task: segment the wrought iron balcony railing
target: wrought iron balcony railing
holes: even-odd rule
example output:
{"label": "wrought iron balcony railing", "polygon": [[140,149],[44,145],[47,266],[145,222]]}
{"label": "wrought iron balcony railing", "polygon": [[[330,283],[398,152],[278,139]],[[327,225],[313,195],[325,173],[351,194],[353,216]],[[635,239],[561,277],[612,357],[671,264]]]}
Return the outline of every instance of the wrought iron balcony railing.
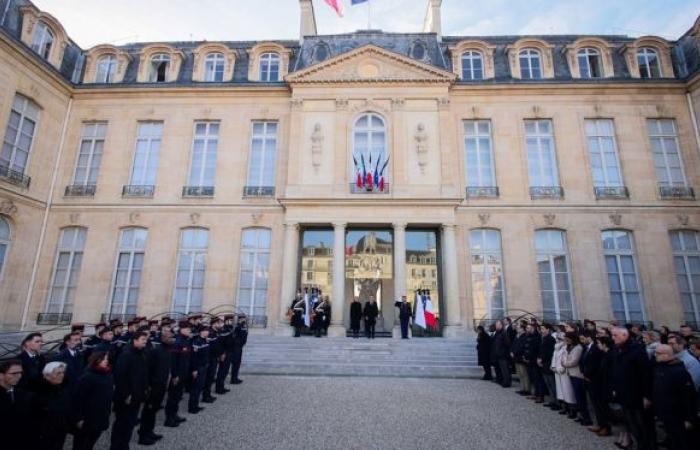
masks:
{"label": "wrought iron balcony railing", "polygon": [[692,187],[676,186],[659,186],[659,194],[662,199],[686,199],[691,200],[695,198],[694,190]]}
{"label": "wrought iron balcony railing", "polygon": [[90,184],[84,185],[70,185],[66,186],[64,195],[66,196],[81,197],[94,196],[96,192],[96,185]]}
{"label": "wrought iron balcony railing", "polygon": [[364,187],[358,187],[356,183],[350,183],[350,192],[353,194],[376,194],[374,195],[389,194],[390,192],[390,183],[385,183],[382,190],[378,186]]}
{"label": "wrought iron balcony railing", "polygon": [[15,171],[4,165],[0,165],[0,180],[1,180],[20,186],[24,188],[28,188],[32,179],[21,172]]}
{"label": "wrought iron balcony railing", "polygon": [[467,198],[499,198],[499,188],[496,186],[470,186],[466,188],[466,194]]}
{"label": "wrought iron balcony railing", "polygon": [[136,314],[119,314],[103,313],[101,315],[100,322],[107,323],[111,320],[118,319],[121,323],[126,323],[130,320],[134,319],[136,316]]}
{"label": "wrought iron balcony railing", "polygon": [[184,186],[182,192],[182,197],[213,197],[215,189],[213,186]]}
{"label": "wrought iron balcony railing", "polygon": [[243,192],[243,197],[274,197],[275,193],[275,186],[245,186]]}
{"label": "wrought iron balcony railing", "polygon": [[122,197],[154,197],[155,186],[151,185],[124,185],[122,191]]}
{"label": "wrought iron balcony railing", "polygon": [[595,195],[597,199],[629,199],[629,192],[626,186],[598,186],[594,188]]}
{"label": "wrought iron balcony railing", "polygon": [[560,199],[564,197],[564,189],[560,186],[531,186],[529,189],[531,199]]}
{"label": "wrought iron balcony railing", "polygon": [[72,313],[39,313],[37,319],[36,323],[39,325],[66,325],[71,323],[72,317]]}

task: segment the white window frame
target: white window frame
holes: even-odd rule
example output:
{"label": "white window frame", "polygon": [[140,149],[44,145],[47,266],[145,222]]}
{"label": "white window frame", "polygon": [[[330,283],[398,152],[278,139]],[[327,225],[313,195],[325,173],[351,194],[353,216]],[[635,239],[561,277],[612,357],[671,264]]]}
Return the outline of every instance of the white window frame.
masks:
{"label": "white window frame", "polygon": [[[490,318],[501,318],[505,316],[508,307],[505,283],[505,276],[503,254],[503,247],[502,238],[500,230],[491,228],[477,228],[469,231],[468,239],[469,245],[469,258],[470,282],[472,286],[472,297],[475,297],[474,286],[474,274],[480,272],[475,272],[473,262],[474,255],[480,255],[483,260],[481,275],[484,283],[484,287],[485,309]],[[503,306],[501,315],[496,314],[502,310],[500,308],[494,309],[492,298],[495,292],[491,283],[487,282],[492,277],[488,270],[488,256],[492,255],[497,257],[500,262],[500,272],[499,274]],[[485,244],[487,233],[496,233],[498,240],[498,250],[486,250],[485,245],[480,249],[476,249],[472,238],[474,233],[481,233],[481,242]]]}
{"label": "white window frame", "polygon": [[[264,290],[267,294],[264,303],[264,307],[266,311],[268,305],[270,284],[269,280],[270,258],[272,233],[269,228],[246,228],[242,230],[239,254],[240,267],[236,294],[236,309],[242,311],[251,316],[259,316],[255,312],[256,308],[261,310],[262,306],[256,304],[256,295],[259,290]],[[244,254],[249,253],[253,255],[253,263],[250,271],[252,277],[250,291],[250,305],[241,305],[242,289],[243,266]],[[256,243],[256,247],[244,247],[245,237],[245,233],[255,233],[254,240]],[[266,233],[267,237],[266,241],[270,244],[267,248],[260,246],[261,236],[262,233]],[[267,268],[263,264],[259,264],[260,256],[267,253]],[[258,279],[267,278],[267,285],[264,289],[259,286]],[[307,272],[307,278],[310,273],[313,280],[313,272]],[[260,273],[264,273],[264,276],[259,276]]]}
{"label": "white window frame", "polygon": [[[654,164],[658,186],[667,186],[688,187],[680,144],[678,138],[678,133],[677,124],[675,119],[661,118],[648,118],[646,121],[650,147],[652,153],[652,157],[654,157],[654,147],[652,141],[657,138],[661,145],[661,153],[663,157],[664,165],[663,169],[669,182],[663,182],[659,179],[658,174],[659,167],[657,167],[655,157]],[[678,181],[674,181],[672,175],[669,163],[669,152],[665,140],[671,138],[673,139],[675,147],[678,157],[682,180]],[[661,122],[671,122],[673,129],[672,134],[665,134],[662,130]],[[655,127],[656,131],[653,135],[649,127],[652,122]]]}
{"label": "white window frame", "polygon": [[[520,51],[518,55],[521,75],[521,79],[528,79],[535,80],[542,79],[543,77],[542,56],[540,51],[532,48],[528,48]],[[537,67],[534,66],[533,61],[537,60]]]}
{"label": "white window frame", "polygon": [[[642,319],[643,322],[646,318],[644,297],[636,254],[634,236],[632,232],[622,229],[608,229],[601,232],[601,245],[603,246],[604,262],[604,266],[607,278],[611,275],[607,268],[607,257],[615,257],[616,271],[617,278],[620,285],[620,294],[622,299],[624,311],[624,317],[614,317],[618,320],[631,321],[629,304],[627,298],[629,293],[638,292]],[[626,256],[631,257],[634,270],[634,274],[637,287],[637,291],[628,290],[623,275],[632,273],[622,271],[621,257]],[[630,249],[619,249],[617,245],[617,240],[615,236],[620,233],[625,233],[629,236]],[[604,245],[605,238],[607,233],[613,233],[614,249],[606,249]],[[608,290],[610,304],[615,314],[612,298],[613,291],[608,278]]]}
{"label": "white window frame", "polygon": [[[378,156],[372,149],[373,134],[383,134],[382,147],[380,154],[382,157],[382,161],[386,161],[388,157],[388,129],[387,122],[383,116],[374,112],[364,112],[358,116],[353,123],[352,136],[352,146],[353,156],[357,161],[358,167],[362,167],[361,159],[361,155],[364,154],[367,172],[373,172],[368,159],[370,154],[374,157]],[[363,153],[357,146],[356,137],[358,133],[366,134],[367,150]],[[350,178],[353,182],[356,175],[353,160],[349,160]],[[359,121],[367,116],[367,127],[362,127],[358,125]],[[381,127],[375,127],[372,123],[375,117],[379,119],[382,123]],[[390,170],[386,170],[384,174],[385,182],[389,181]],[[372,163],[373,166],[375,160]]]}
{"label": "white window frame", "polygon": [[[464,126],[465,172],[468,187],[497,187],[493,146],[492,131],[492,125],[490,120],[478,119],[473,120],[465,120],[463,126]],[[477,179],[473,181],[469,175],[469,141],[473,141],[476,154],[477,174]],[[490,165],[487,169],[483,169],[481,141],[488,138],[488,149]],[[488,133],[480,133],[480,128],[484,123],[488,128]],[[471,128],[472,134],[468,133]]]}
{"label": "white window frame", "polygon": [[9,221],[4,217],[0,215],[0,248],[2,248],[2,252],[0,255],[0,280],[2,277],[6,264],[7,256],[9,252],[12,239],[12,228]]}
{"label": "white window frame", "polygon": [[[106,139],[107,127],[107,122],[85,122],[82,124],[81,135],[73,175],[73,185],[86,186],[96,186]],[[85,167],[80,166],[80,160],[84,143],[88,143],[87,162]],[[85,170],[83,179],[78,179],[78,171],[81,169]],[[90,181],[94,174],[94,183]],[[97,157],[97,164],[94,163]],[[101,142],[101,147],[97,146]]]}
{"label": "white window frame", "polygon": [[[170,64],[172,64],[172,60],[170,55],[166,53],[158,53],[150,57],[149,64],[149,82],[156,83],[168,82],[168,73],[170,70]],[[164,72],[164,77],[162,81],[158,81],[158,75],[159,67],[164,63],[166,64]]]}
{"label": "white window frame", "polygon": [[[256,121],[251,121],[251,132],[250,149],[246,182],[246,186],[251,187],[272,187],[276,186],[276,167],[278,155],[278,143],[279,123],[276,121]],[[255,144],[256,141],[260,141],[260,150],[261,154],[259,158],[260,164],[260,170],[258,174],[252,173],[252,165],[254,160]],[[272,168],[269,169],[266,164],[269,155],[267,150],[269,141],[274,143],[272,163]],[[256,124],[262,124],[262,133],[255,132]],[[265,180],[267,170],[271,169],[270,180]],[[270,131],[271,127],[275,130]]]}
{"label": "white window frame", "polygon": [[[174,283],[172,306],[173,311],[187,314],[194,311],[192,303],[192,292],[196,289],[201,289],[202,293],[202,302],[204,302],[204,292],[206,285],[206,262],[209,244],[209,230],[205,228],[190,227],[181,229],[178,249],[178,253]],[[206,237],[206,246],[200,247],[196,246],[188,247],[184,246],[185,234],[186,232],[203,233]],[[190,258],[190,264],[186,269],[188,273],[187,285],[178,285],[178,277],[177,275],[180,270],[180,265],[182,258],[186,253]],[[193,286],[195,266],[198,257],[201,257],[203,262],[202,286]],[[176,304],[177,293],[178,289],[186,289],[186,300],[184,310],[179,310]],[[200,309],[204,305],[197,305]],[[195,236],[194,240],[197,240]]]}
{"label": "white window frame", "polygon": [[[647,79],[654,79],[663,77],[660,55],[658,51],[651,47],[642,47],[637,50],[636,55],[640,78]],[[657,74],[653,74],[653,69],[654,65],[657,72]],[[642,75],[646,72],[646,76]]]}
{"label": "white window frame", "polygon": [[[279,54],[275,52],[267,52],[260,55],[259,60],[259,73],[260,81],[269,82],[276,82],[280,81],[281,65],[281,59]],[[273,80],[273,73],[276,72],[271,69],[275,63],[278,66],[276,71],[277,75]]]}
{"label": "white window frame", "polygon": [[[528,167],[528,176],[530,187],[561,187],[558,171],[558,167],[556,151],[556,145],[554,137],[554,122],[550,119],[526,119],[524,122],[525,147],[527,155]],[[539,183],[533,183],[532,174],[530,171],[531,161],[531,156],[528,144],[529,139],[536,139],[537,155],[536,153],[537,160],[538,172],[537,176]],[[553,173],[551,174],[552,184],[547,184],[543,182],[548,177],[545,171],[543,163],[545,156],[551,157],[552,169]],[[542,143],[546,140],[550,140],[550,150],[551,154],[547,155]],[[528,123],[533,123],[535,127],[534,133],[528,135],[527,126]],[[545,122],[548,123],[550,132],[545,132],[541,131],[541,124]]]}
{"label": "white window frame", "polygon": [[[204,64],[204,80],[207,82],[223,82],[226,68],[226,63],[224,55],[218,52],[207,53]],[[217,78],[220,73],[220,79]]]}
{"label": "white window frame", "polygon": [[31,48],[44,59],[48,60],[51,54],[51,52],[56,41],[55,34],[49,25],[42,21],[39,21],[36,25],[32,40]]}
{"label": "white window frame", "polygon": [[[139,121],[137,124],[137,135],[132,163],[132,168],[129,183],[130,185],[147,186],[156,186],[159,158],[159,154],[162,141],[164,121]],[[146,144],[146,149],[144,155],[144,163],[143,168],[139,174],[136,174],[137,166],[137,161],[139,157],[139,145],[142,141]],[[150,166],[152,152],[156,153],[155,167]],[[161,133],[150,133],[147,131],[152,131],[157,125]],[[150,179],[150,170],[152,170],[152,184],[144,183]],[[140,184],[135,182],[140,180]]]}
{"label": "white window frame", "polygon": [[[677,279],[681,303],[683,310],[684,316],[692,315],[695,323],[700,325],[700,284],[693,283],[693,274],[690,270],[691,266],[689,262],[689,258],[696,258],[700,259],[700,233],[694,230],[683,229],[681,230],[674,230],[670,232],[670,236],[674,262],[674,269]],[[688,249],[685,244],[684,235],[690,235],[695,241],[696,250]],[[685,294],[690,295],[691,301],[691,311],[687,309],[682,297]],[[684,272],[679,274],[676,260],[678,257],[682,260]],[[689,288],[689,291],[683,291],[680,279],[682,276],[685,280]],[[677,235],[677,239],[681,248],[674,248],[673,241],[674,235]]]}
{"label": "white window frame", "polygon": [[[69,310],[66,310],[66,302],[69,289],[77,289],[87,236],[87,230],[82,227],[69,227],[61,229],[54,261],[49,291],[44,312],[47,313],[52,313],[53,306],[51,300],[55,289],[60,289],[60,302],[58,305],[58,314],[62,314],[71,313],[74,306],[72,303]],[[61,286],[56,285],[59,260],[63,254],[68,254],[68,262],[65,275]],[[80,260],[76,269],[75,285],[69,284],[71,280],[71,275],[74,269],[76,255],[80,254]],[[63,246],[64,234],[69,232],[73,233],[70,246]],[[81,240],[80,237],[82,233],[82,246],[78,246]]]}
{"label": "white window frame", "polygon": [[[107,314],[111,316],[131,314],[136,314],[136,308],[138,308],[140,293],[140,287],[143,273],[145,252],[148,233],[148,229],[137,227],[129,227],[121,230],[119,234],[118,250],[114,266],[109,302],[108,303]],[[125,283],[124,285],[118,285],[119,263],[123,255],[128,258]],[[127,312],[130,305],[128,301],[131,288],[136,288],[136,300],[133,312]],[[141,276],[138,281],[138,285],[132,286],[133,280],[133,275],[136,270],[141,271]],[[131,245],[124,245],[125,234],[130,232],[134,234],[131,239]],[[135,268],[135,260],[138,254],[141,256],[141,267]],[[137,245],[138,241],[135,233],[142,233],[142,246]],[[116,297],[118,288],[123,290],[122,298],[117,301]],[[116,304],[121,306],[119,311],[113,311]]]}
{"label": "white window frame", "polygon": [[[193,139],[191,148],[190,163],[190,169],[188,173],[188,186],[207,187],[211,187],[215,186],[216,176],[216,170],[219,136],[221,123],[218,121],[195,121],[193,128]],[[195,147],[197,142],[202,142],[202,152],[200,167],[195,167]],[[211,180],[208,180],[206,172],[208,163],[213,159],[213,163],[214,171],[211,175]],[[198,132],[199,125],[204,125],[204,133]]]}
{"label": "white window frame", "polygon": [[[477,50],[467,50],[461,54],[461,67],[462,71],[461,76],[463,80],[484,80],[484,58],[482,53]],[[474,69],[474,61],[479,61],[481,65],[481,69]],[[469,67],[464,66],[467,60],[469,63]],[[475,75],[480,72],[480,77]]]}
{"label": "white window frame", "polygon": [[[572,280],[572,276],[567,239],[567,234],[564,230],[554,229],[540,229],[535,231],[534,237],[537,268],[540,297],[543,310],[543,315],[545,314],[543,294],[544,291],[540,282],[541,273],[539,269],[540,258],[545,259],[547,263],[551,289],[553,295],[554,305],[554,313],[557,320],[576,320],[576,312]],[[557,272],[555,266],[555,258],[564,256],[569,298],[570,303],[571,317],[561,317],[562,301],[559,297],[559,291],[557,281],[557,274],[561,274],[561,272]],[[552,233],[559,233],[564,248],[558,249],[553,245]],[[543,233],[547,242],[547,248],[542,248],[538,247],[538,234]]]}
{"label": "white window frame", "polygon": [[[595,187],[620,187],[624,186],[616,138],[616,131],[615,124],[613,119],[585,119],[584,124],[588,154],[591,167],[591,176]],[[611,142],[614,153],[614,158],[616,174],[619,181],[615,183],[610,180],[611,176],[605,155],[602,149],[605,142]],[[597,156],[601,163],[600,169],[603,176],[603,184],[597,183],[593,174],[593,169],[595,168],[593,155]],[[604,130],[603,121],[610,124],[610,134],[606,134]],[[596,130],[593,134],[589,134],[589,124]],[[592,140],[596,142],[597,150],[593,149],[591,145]]]}
{"label": "white window frame", "polygon": [[[36,133],[39,122],[40,110],[38,105],[31,100],[21,94],[17,93],[14,98],[10,114],[5,131],[2,148],[0,150],[0,165],[6,164],[9,169],[20,173],[25,174],[30,161]],[[15,167],[18,152],[25,152],[25,150],[19,147],[21,135],[28,136],[23,132],[25,121],[33,124],[32,134],[29,137],[29,145],[26,151],[26,159],[24,165],[19,168],[19,170]],[[7,140],[11,126],[11,117],[13,113],[19,115],[19,119],[15,137],[12,142],[8,142]],[[4,150],[6,145],[10,145],[10,153],[9,158],[4,158]],[[7,161],[5,164],[2,161]]]}
{"label": "white window frame", "polygon": [[100,57],[97,62],[96,71],[96,77],[95,81],[98,83],[114,83],[114,79],[116,74],[118,63],[116,55],[112,54],[108,54]]}
{"label": "white window frame", "polygon": [[[599,50],[591,47],[586,47],[578,50],[576,55],[579,68],[579,76],[583,79],[596,79],[603,78],[603,70],[602,57]],[[594,66],[598,74],[594,76],[593,71]],[[592,64],[592,60],[594,60],[595,64]]]}

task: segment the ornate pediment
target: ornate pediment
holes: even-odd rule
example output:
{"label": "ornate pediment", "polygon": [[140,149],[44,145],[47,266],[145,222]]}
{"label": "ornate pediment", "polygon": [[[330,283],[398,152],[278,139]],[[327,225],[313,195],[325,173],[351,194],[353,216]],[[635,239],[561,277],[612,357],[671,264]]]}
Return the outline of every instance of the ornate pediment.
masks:
{"label": "ornate pediment", "polygon": [[435,67],[373,45],[367,45],[299,71],[288,74],[284,80],[291,84],[344,83],[452,83],[456,77],[453,73]]}

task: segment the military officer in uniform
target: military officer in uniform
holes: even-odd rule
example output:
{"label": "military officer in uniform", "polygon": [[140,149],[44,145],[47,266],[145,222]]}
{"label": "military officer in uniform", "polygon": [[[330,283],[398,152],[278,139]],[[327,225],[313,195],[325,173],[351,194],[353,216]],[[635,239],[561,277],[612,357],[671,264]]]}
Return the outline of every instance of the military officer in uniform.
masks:
{"label": "military officer in uniform", "polygon": [[192,354],[190,364],[190,374],[191,380],[188,403],[188,413],[196,414],[204,409],[199,404],[206,380],[206,375],[209,362],[209,352],[210,348],[208,340],[210,328],[205,325],[200,327],[197,335],[192,338]]}
{"label": "military officer in uniform", "polygon": [[233,332],[233,344],[232,361],[231,384],[239,384],[243,382],[238,376],[242,360],[242,356],[243,348],[247,342],[248,332],[247,320],[246,315],[241,313],[238,317],[238,322]]}
{"label": "military officer in uniform", "polygon": [[208,339],[209,345],[209,359],[204,389],[202,402],[207,403],[213,403],[216,399],[211,392],[217,373],[218,366],[225,359],[223,344],[223,338],[218,334],[222,331],[223,325],[223,321],[218,317],[213,317],[210,321],[210,331]]}
{"label": "military officer in uniform", "polygon": [[171,350],[171,376],[168,388],[168,395],[165,410],[166,416],[165,427],[177,427],[182,422],[186,420],[178,415],[179,404],[182,398],[185,384],[188,380],[190,368],[190,361],[191,347],[190,343],[191,327],[188,321],[180,321],[176,338]]}

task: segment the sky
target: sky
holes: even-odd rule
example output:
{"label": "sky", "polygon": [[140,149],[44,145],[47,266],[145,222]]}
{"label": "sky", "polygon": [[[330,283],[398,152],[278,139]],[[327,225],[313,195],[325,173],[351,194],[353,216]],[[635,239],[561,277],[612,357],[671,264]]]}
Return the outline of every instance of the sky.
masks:
{"label": "sky", "polygon": [[[72,39],[83,48],[105,43],[119,45],[131,42],[206,40],[215,41],[298,39],[299,27],[299,0],[32,0],[39,8],[52,14],[62,23]],[[700,0],[443,0],[442,17],[444,35],[589,34],[625,34],[630,36],[655,35],[675,40],[690,28],[700,13]],[[389,32],[421,32],[427,0],[369,0],[371,7],[371,27]],[[350,0],[339,0],[344,4],[345,14],[341,19],[321,0],[314,0],[319,34],[334,34],[368,28],[368,4],[350,6]]]}

